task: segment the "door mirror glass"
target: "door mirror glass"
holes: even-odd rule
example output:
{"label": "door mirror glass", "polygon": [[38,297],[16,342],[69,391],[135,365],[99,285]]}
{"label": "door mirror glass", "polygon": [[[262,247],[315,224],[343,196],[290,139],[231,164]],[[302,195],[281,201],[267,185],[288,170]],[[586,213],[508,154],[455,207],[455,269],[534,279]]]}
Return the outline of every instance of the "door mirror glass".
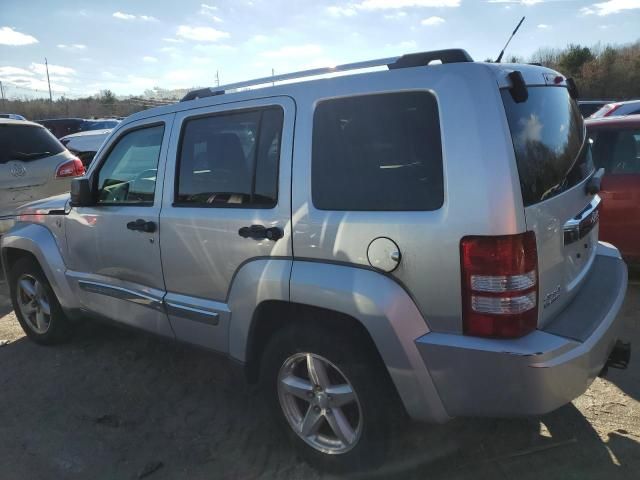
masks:
{"label": "door mirror glass", "polygon": [[90,206],[94,204],[94,199],[91,191],[91,187],[89,178],[82,177],[80,178],[74,178],[71,183],[71,206],[74,207]]}

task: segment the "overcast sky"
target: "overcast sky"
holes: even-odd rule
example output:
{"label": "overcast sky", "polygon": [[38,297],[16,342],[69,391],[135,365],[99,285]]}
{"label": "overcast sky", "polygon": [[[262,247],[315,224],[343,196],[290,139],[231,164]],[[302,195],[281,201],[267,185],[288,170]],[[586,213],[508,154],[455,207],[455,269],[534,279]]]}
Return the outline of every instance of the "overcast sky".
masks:
{"label": "overcast sky", "polygon": [[0,78],[9,96],[27,94],[27,88],[45,91],[44,57],[48,58],[52,87],[56,96],[63,93],[71,97],[89,94],[108,88],[119,94],[138,94],[151,87],[178,88],[215,85],[215,70],[219,70],[221,84],[268,75],[273,67],[277,73],[440,48],[463,47],[477,60],[496,56],[520,17],[526,15],[526,21],[507,52],[527,57],[540,47],[563,47],[572,42],[587,45],[598,43],[627,43],[640,39],[640,0],[585,1],[581,0],[394,0],[313,1],[259,0],[170,0],[103,1],[80,0],[1,0],[0,27]]}

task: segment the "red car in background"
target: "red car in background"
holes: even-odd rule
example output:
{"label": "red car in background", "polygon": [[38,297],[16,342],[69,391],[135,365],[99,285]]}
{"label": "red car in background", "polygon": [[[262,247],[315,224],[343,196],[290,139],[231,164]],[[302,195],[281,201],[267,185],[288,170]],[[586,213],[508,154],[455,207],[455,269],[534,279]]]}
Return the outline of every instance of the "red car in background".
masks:
{"label": "red car in background", "polygon": [[603,200],[600,215],[600,239],[613,244],[618,247],[627,261],[631,263],[640,264],[640,114],[622,117],[609,117],[594,119],[588,119],[586,123],[589,136],[593,142],[593,157],[596,168],[605,168],[605,174],[602,180],[600,196]]}

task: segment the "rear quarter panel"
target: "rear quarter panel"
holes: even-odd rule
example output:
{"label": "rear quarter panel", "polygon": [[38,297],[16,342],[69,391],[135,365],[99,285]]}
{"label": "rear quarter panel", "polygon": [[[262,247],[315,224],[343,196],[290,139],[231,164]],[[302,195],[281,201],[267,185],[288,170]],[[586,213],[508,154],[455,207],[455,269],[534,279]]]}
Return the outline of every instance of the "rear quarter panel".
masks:
{"label": "rear quarter panel", "polygon": [[[292,219],[294,226],[293,248],[296,259],[319,259],[369,267],[366,248],[376,237],[388,237],[396,242],[402,254],[401,264],[391,275],[408,290],[432,331],[461,332],[461,287],[459,249],[460,239],[466,235],[490,235],[519,233],[525,229],[524,215],[512,144],[495,76],[487,67],[480,64],[448,64],[450,65],[411,68],[368,75],[366,83],[357,80],[357,76],[331,79],[318,85],[317,89],[302,91],[295,96],[298,110],[293,168],[293,192]],[[444,173],[444,204],[439,210],[418,212],[372,212],[320,211],[313,206],[311,195],[311,163],[313,114],[318,101],[334,97],[403,91],[401,90],[428,90],[436,96],[439,107]]]}

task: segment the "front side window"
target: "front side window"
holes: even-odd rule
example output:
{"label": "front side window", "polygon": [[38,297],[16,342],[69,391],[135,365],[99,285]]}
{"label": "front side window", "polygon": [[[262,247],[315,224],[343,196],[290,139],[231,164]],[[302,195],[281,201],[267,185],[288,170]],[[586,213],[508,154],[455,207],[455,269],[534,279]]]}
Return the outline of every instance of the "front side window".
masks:
{"label": "front side window", "polygon": [[625,130],[617,129],[608,129],[604,128],[588,132],[593,140],[593,156],[594,162],[597,168],[604,168],[607,174],[640,174],[640,129],[629,129]]}
{"label": "front side window", "polygon": [[122,204],[153,205],[154,199],[159,156],[163,138],[164,126],[159,125],[151,127],[134,130],[125,134],[118,139],[98,173],[98,204]]}
{"label": "front side window", "polygon": [[175,203],[180,206],[241,207],[271,208],[277,204],[278,169],[283,118],[283,110],[277,106],[263,109],[219,114],[187,120],[184,125],[178,163],[177,189]]}
{"label": "front side window", "polygon": [[323,101],[317,106],[314,117],[312,155],[312,197],[314,206],[321,210],[360,211],[424,211],[440,209],[444,200],[441,138],[437,103],[434,96],[427,92],[403,92],[399,93],[356,96]]}

